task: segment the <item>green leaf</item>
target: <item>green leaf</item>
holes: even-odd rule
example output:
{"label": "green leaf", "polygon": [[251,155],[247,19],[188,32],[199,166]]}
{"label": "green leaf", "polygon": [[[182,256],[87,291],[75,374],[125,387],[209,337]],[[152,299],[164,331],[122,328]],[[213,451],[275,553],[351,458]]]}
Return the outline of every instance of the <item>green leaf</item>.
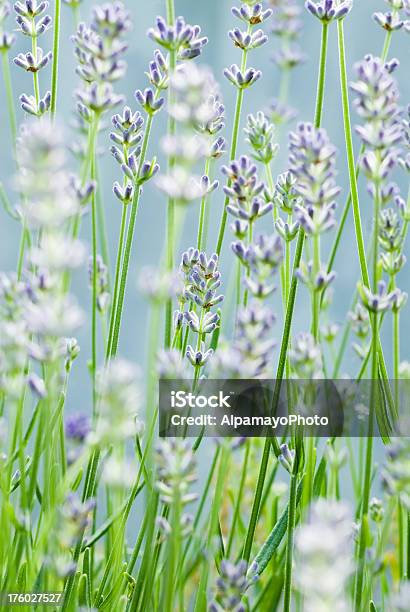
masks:
{"label": "green leaf", "polygon": [[[256,572],[259,576],[264,571],[275,552],[279,546],[287,530],[288,514],[288,506],[287,506],[278,520],[276,524],[254,559],[250,566],[251,567],[256,566]],[[296,497],[296,504],[298,505],[300,501],[302,493],[302,480],[298,487]]]}
{"label": "green leaf", "polygon": [[323,456],[317,469],[314,477],[313,490],[313,496],[318,498],[321,494],[322,486],[326,475],[326,471],[327,463],[325,456]]}

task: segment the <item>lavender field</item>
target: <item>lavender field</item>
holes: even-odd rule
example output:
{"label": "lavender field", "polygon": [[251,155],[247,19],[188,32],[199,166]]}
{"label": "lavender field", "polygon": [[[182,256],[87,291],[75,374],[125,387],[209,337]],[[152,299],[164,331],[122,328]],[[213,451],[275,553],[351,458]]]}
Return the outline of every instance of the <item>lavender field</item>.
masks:
{"label": "lavender field", "polygon": [[[0,609],[167,612],[182,611],[410,612],[410,391],[408,233],[410,218],[410,85],[409,80],[410,0],[246,0],[235,2],[172,0],[104,2],[73,0],[0,0],[0,420]],[[231,419],[264,414],[264,429],[211,428],[208,423],[227,407]],[[326,432],[310,428],[309,418],[323,401],[323,391],[333,391]],[[233,389],[253,385],[264,394],[246,396],[232,409],[227,380]],[[211,409],[210,418],[191,431],[192,410]],[[276,431],[266,423],[281,413],[285,426]],[[204,396],[205,390],[215,388],[217,396]]]}

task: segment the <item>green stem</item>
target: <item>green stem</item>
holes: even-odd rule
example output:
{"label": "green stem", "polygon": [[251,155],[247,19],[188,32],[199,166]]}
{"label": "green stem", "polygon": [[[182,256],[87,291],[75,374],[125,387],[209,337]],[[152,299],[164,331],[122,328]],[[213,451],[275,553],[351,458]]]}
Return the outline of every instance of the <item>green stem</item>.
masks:
{"label": "green stem", "polygon": [[344,37],[343,20],[338,20],[337,24],[338,34],[340,78],[344,126],[346,150],[353,210],[356,238],[363,283],[368,287],[370,286],[365,250],[360,213],[358,189],[357,184],[353,146],[352,132],[351,128],[347,78]]}
{"label": "green stem", "polygon": [[[302,256],[305,234],[301,227],[298,233],[292,276],[287,305],[284,328],[282,337],[281,346],[276,378],[274,396],[272,404],[272,413],[274,414],[279,400],[280,390],[285,368],[290,334],[296,297],[298,281],[296,271],[299,267]],[[264,485],[269,459],[271,440],[266,438],[263,452],[253,504],[243,552],[243,558],[248,562],[250,557],[254,535],[259,514]],[[321,47],[318,78],[317,94],[315,116],[315,127],[319,129],[321,121],[325,86],[327,47],[327,27],[325,32],[322,31]],[[278,452],[277,448],[274,452]]]}
{"label": "green stem", "polygon": [[[365,286],[370,288],[370,279],[368,271],[364,243],[361,220],[354,154],[349,104],[347,74],[346,65],[343,20],[338,20],[337,24],[338,32],[339,61],[340,71],[340,79],[343,113],[343,117],[349,177],[356,238],[362,281]],[[378,350],[380,373],[382,379],[387,381],[387,370],[380,341],[378,338]],[[389,394],[389,389],[384,390]]]}
{"label": "green stem", "polygon": [[[98,282],[97,275],[97,224],[96,195],[94,189],[91,200],[92,243],[92,320],[91,357],[92,388],[93,406],[93,413],[95,417],[96,403],[96,381],[97,359],[97,286]],[[98,131],[99,115],[97,114],[93,118],[92,133],[92,149],[93,153],[91,163],[91,180],[95,180],[95,167],[96,143]]]}
{"label": "green stem", "polygon": [[113,335],[115,314],[117,306],[119,284],[122,258],[124,245],[125,232],[128,210],[128,206],[123,204],[122,211],[117,253],[114,282],[113,295],[110,314],[109,334],[106,349],[106,362],[109,357],[111,352],[112,339]]}
{"label": "green stem", "polygon": [[[230,159],[231,161],[235,159],[237,149],[240,121],[241,112],[243,100],[243,89],[238,89],[236,101],[234,120],[230,153]],[[227,219],[227,212],[226,208],[229,202],[229,198],[225,197],[221,219],[216,249],[216,254],[220,255],[222,248]]]}
{"label": "green stem", "polygon": [[[39,75],[37,71],[33,71],[33,84],[36,103],[36,107],[38,108],[39,101],[40,97],[39,88]],[[32,36],[32,53],[35,63],[37,59],[37,36]],[[33,19],[33,25],[34,23],[34,17]]]}
{"label": "green stem", "polygon": [[[234,119],[231,142],[230,154],[229,158],[231,162],[235,159],[237,150],[241,113],[243,102],[244,90],[240,87],[237,91]],[[229,197],[225,197],[217,242],[216,252],[219,256],[221,252],[227,220],[227,212],[226,208],[229,202]],[[247,59],[247,50],[243,50],[242,54],[241,67],[242,73],[246,69]],[[252,26],[250,24],[248,28],[248,33],[252,30]]]}
{"label": "green stem", "polygon": [[[198,229],[197,246],[197,250],[201,251],[204,239],[204,229],[208,196],[207,194],[204,194],[201,201],[199,223]],[[211,164],[211,158],[207,158],[206,160],[204,174],[207,176],[209,176]]]}
{"label": "green stem", "polygon": [[[286,288],[286,273],[285,266],[286,264],[282,261],[280,265],[280,279],[282,300],[283,310],[284,316],[286,312],[287,293]],[[265,173],[268,186],[270,193],[274,193],[275,189],[274,183],[272,175],[272,169],[270,163],[265,163]],[[278,210],[276,204],[274,204],[273,213],[273,219],[275,223],[278,218]],[[288,241],[286,244],[289,245]]]}
{"label": "green stem", "polygon": [[[167,208],[167,270],[172,272],[174,263],[175,233],[175,209],[176,203],[173,198],[169,198]],[[172,299],[168,299],[165,308],[165,332],[164,343],[166,348],[169,348],[171,344],[172,322]],[[166,12],[168,24],[171,26],[175,24],[175,9],[174,0],[166,0]],[[169,53],[169,71],[171,75],[176,69],[176,54],[175,49],[171,49]],[[174,117],[170,114],[168,118],[168,134],[171,136],[176,133],[176,122]],[[173,103],[173,94],[171,86],[168,90],[168,107],[171,107]],[[175,164],[175,159],[172,155],[168,157],[168,170],[172,170]]]}
{"label": "green stem", "polygon": [[372,327],[373,332],[372,337],[372,375],[369,408],[369,418],[367,440],[365,468],[363,487],[363,494],[361,510],[360,530],[358,554],[355,588],[355,611],[360,612],[364,578],[365,562],[365,555],[367,546],[368,528],[368,513],[370,496],[372,473],[373,441],[374,425],[375,403],[377,400],[378,351],[377,320],[377,313],[372,313],[373,324]]}
{"label": "green stem", "polygon": [[284,612],[289,612],[291,604],[292,572],[294,531],[296,512],[297,488],[297,474],[291,473],[288,512],[287,533],[286,550],[285,572],[284,593],[284,603],[283,608]]}
{"label": "green stem", "polygon": [[[334,242],[332,246],[328,262],[327,269],[328,274],[333,268],[333,266],[340,243],[351,204],[351,191],[349,193],[345,203]],[[343,337],[335,365],[333,376],[333,378],[337,378],[341,363],[347,344],[350,328],[349,324],[347,323],[344,330]],[[392,32],[387,31],[384,42],[381,58],[383,62],[387,60],[388,53],[390,48]],[[356,183],[360,174],[360,166],[357,162],[355,167],[356,179]],[[364,151],[364,146],[362,143],[359,153],[359,160]],[[324,292],[321,296],[323,301]]]}
{"label": "green stem", "polygon": [[325,83],[325,77],[327,56],[328,42],[328,23],[322,22],[321,44],[319,66],[319,76],[317,86],[316,102],[314,124],[316,128],[320,127],[322,118]]}
{"label": "green stem", "polygon": [[226,550],[226,556],[229,560],[231,554],[235,533],[237,523],[240,513],[241,506],[242,500],[246,477],[248,473],[248,464],[251,445],[251,440],[247,439],[245,442],[245,450],[241,473],[241,475],[238,492],[233,515],[232,522],[229,535],[228,544]]}
{"label": "green stem", "polygon": [[55,0],[54,28],[53,43],[53,55],[52,74],[51,97],[51,117],[54,121],[56,115],[57,101],[58,72],[59,47],[60,31],[60,20],[61,4],[61,0]]}
{"label": "green stem", "polygon": [[[118,301],[115,313],[112,344],[110,348],[109,357],[114,357],[117,353],[121,322],[123,307],[126,286],[131,252],[134,235],[135,224],[138,208],[140,193],[140,187],[136,183],[134,197],[131,206],[130,218],[127,233],[119,288],[118,295]],[[148,119],[144,136],[142,147],[138,173],[139,174],[145,159],[147,149],[152,125],[153,116],[151,114]]]}
{"label": "green stem", "polygon": [[[312,293],[312,333],[317,343],[319,340],[319,322],[320,300],[321,292],[315,288],[313,288]],[[318,234],[313,235],[313,267],[314,277],[315,279],[320,269],[320,238]]]}
{"label": "green stem", "polygon": [[16,147],[17,130],[16,111],[15,113],[14,96],[10,72],[9,60],[8,51],[2,51],[2,66],[3,76],[6,94],[7,105],[9,117],[10,130],[12,139],[12,143],[14,154]]}
{"label": "green stem", "polygon": [[[221,506],[224,485],[228,468],[230,455],[230,449],[225,443],[221,449],[217,479],[215,487],[215,491],[212,502],[205,551],[212,551],[212,543],[216,535],[218,522],[218,513]],[[202,569],[196,597],[195,601],[194,612],[205,612],[206,608],[206,593],[208,580],[210,569],[210,565],[207,558],[202,565]]]}

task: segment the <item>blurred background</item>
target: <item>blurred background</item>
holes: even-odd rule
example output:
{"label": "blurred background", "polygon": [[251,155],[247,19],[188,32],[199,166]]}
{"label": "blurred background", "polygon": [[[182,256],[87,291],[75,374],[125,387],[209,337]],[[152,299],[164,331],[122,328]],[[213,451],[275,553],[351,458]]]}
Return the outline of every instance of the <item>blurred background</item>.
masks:
{"label": "blurred background", "polygon": [[[144,366],[148,311],[147,304],[137,289],[138,273],[144,265],[159,265],[165,239],[166,201],[151,182],[146,188],[140,203],[120,340],[120,354]],[[176,15],[183,15],[188,23],[200,25],[209,42],[199,60],[212,68],[220,86],[226,108],[226,127],[224,133],[229,145],[236,91],[223,76],[224,66],[240,62],[240,50],[234,47],[227,34],[229,29],[240,25],[231,14],[231,2],[218,0],[195,2],[191,0],[176,0]],[[303,25],[300,43],[307,60],[291,72],[287,103],[298,111],[297,119],[277,132],[281,150],[273,164],[274,177],[287,169],[287,130],[295,125],[297,120],[313,121],[321,24],[303,9],[303,2],[299,0]],[[116,87],[117,93],[124,93],[130,106],[137,109],[133,91],[148,86],[144,73],[156,47],[145,33],[157,16],[165,14],[165,0],[124,0],[134,21],[134,27],[128,38],[129,43],[127,76]],[[373,11],[388,9],[382,0],[355,0],[353,9],[345,22],[346,48],[349,78],[354,79],[353,64],[369,53],[380,55],[385,33],[371,18]],[[339,181],[343,191],[338,202],[340,212],[344,204],[348,190],[338,66],[336,24],[331,24],[329,35],[329,50],[323,124],[339,150],[338,159]],[[61,19],[62,28],[59,73],[58,106],[59,129],[63,129],[68,145],[74,137],[70,124],[75,103],[73,92],[78,83],[71,39],[75,26],[71,10],[63,4]],[[359,275],[358,259],[352,217],[350,213],[335,264],[337,278],[334,284],[335,297],[329,318],[341,324],[345,319]],[[250,54],[248,64],[262,70],[263,78],[245,94],[241,128],[245,125],[246,113],[267,109],[271,99],[279,95],[279,71],[270,58],[280,45],[278,39],[271,35],[268,44]],[[111,264],[115,261],[121,206],[112,193],[112,182],[120,179],[120,169],[109,153],[110,142],[107,131],[100,135],[99,145],[103,153],[100,160],[101,191],[106,215]],[[89,411],[89,381],[85,365],[90,355],[90,316],[78,335],[82,352],[73,369],[68,409]],[[15,270],[21,227],[0,209],[0,268],[6,271]],[[14,204],[16,200],[12,180],[14,170],[7,111],[3,101],[0,106],[0,179]],[[408,77],[409,46],[410,38],[403,30],[393,34],[390,57],[399,57],[401,65],[396,74],[401,86],[401,99],[404,107],[410,100],[410,81]],[[199,202],[188,207],[181,236],[180,252],[195,243],[199,210]],[[308,329],[310,312],[308,292],[303,287],[298,291],[293,331]],[[156,118],[147,158],[157,155],[162,168],[166,167],[159,144],[166,129],[167,113],[163,112]],[[221,187],[212,196],[208,252],[214,248],[224,198]],[[74,289],[84,310],[90,313],[90,292],[88,287],[87,268],[85,264],[75,275]],[[32,92],[32,76],[11,64],[12,78],[17,107],[19,94]],[[372,204],[366,192],[365,181],[360,178],[360,200],[365,233],[369,235]],[[227,229],[221,265],[226,287],[229,273],[234,270],[234,255],[230,252],[231,232]],[[354,375],[359,366],[359,359],[349,350],[341,371]],[[28,49],[29,39],[17,33],[17,41],[10,54],[11,58]],[[410,268],[408,263],[398,280],[402,290],[410,290]],[[51,71],[49,65],[40,75],[41,93],[50,88]],[[406,308],[401,318],[403,339],[410,336],[410,322]],[[88,21],[93,2],[84,1],[80,8],[80,20]],[[281,334],[281,309],[277,295],[273,306],[279,318],[275,328],[278,340]],[[82,237],[90,247],[90,220],[88,216],[83,222]],[[52,31],[39,40],[44,51],[52,48]],[[242,130],[237,154],[249,153]],[[406,342],[402,342],[403,359],[410,358]],[[386,321],[384,332],[386,340],[390,338],[390,321]],[[390,363],[391,341],[385,343],[386,356]],[[78,170],[77,160],[69,156],[72,171]],[[24,114],[18,107],[17,113],[19,125],[25,120]],[[0,80],[0,100],[4,100],[4,83]],[[13,29],[13,15],[7,22],[8,30]],[[325,257],[329,241],[325,240],[323,250]],[[217,167],[215,177],[224,181]],[[357,116],[352,108],[352,121],[357,122]],[[401,186],[403,194],[407,193],[407,184]],[[54,10],[54,2],[50,2],[50,15]],[[355,137],[355,153],[360,149]],[[335,234],[332,230],[328,240],[333,240]],[[264,27],[269,34],[269,20]],[[227,162],[226,155],[218,166]],[[403,179],[403,172],[396,181]]]}

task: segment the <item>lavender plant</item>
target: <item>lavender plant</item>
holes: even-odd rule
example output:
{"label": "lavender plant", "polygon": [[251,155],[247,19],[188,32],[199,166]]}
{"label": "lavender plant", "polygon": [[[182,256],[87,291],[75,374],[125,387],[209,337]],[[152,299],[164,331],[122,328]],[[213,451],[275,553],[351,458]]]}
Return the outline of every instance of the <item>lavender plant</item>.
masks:
{"label": "lavender plant", "polygon": [[[124,61],[143,50],[139,8],[127,1],[96,4],[85,23],[81,0],[64,0],[74,19],[68,24],[60,1],[23,0],[14,5],[18,31],[10,34],[11,5],[0,0],[0,45],[4,91],[0,91],[11,146],[2,146],[0,170],[4,238],[21,232],[15,269],[0,275],[0,605],[73,610],[233,610],[356,610],[408,610],[410,498],[408,393],[410,369],[405,338],[407,327],[407,236],[410,213],[409,186],[410,151],[409,110],[402,83],[406,58],[399,52],[409,30],[410,6],[407,0],[386,0],[387,7],[360,7],[350,0],[306,0],[305,15],[297,2],[244,0],[230,11],[235,23],[226,35],[240,59],[219,72],[206,64],[217,45],[218,27],[209,28],[210,39],[176,12],[174,0],[167,0],[146,37],[156,44],[143,81]],[[246,390],[228,416],[233,420],[250,410],[253,392],[263,389],[259,419],[299,412],[305,418],[329,392],[332,398],[331,425],[342,402],[344,423],[356,436],[316,436],[303,424],[290,423],[281,432],[264,429],[260,438],[232,428],[226,440],[215,425],[196,424],[207,383],[222,389],[222,404],[241,383]],[[354,32],[373,26],[376,35],[384,31],[383,48],[356,59],[344,36],[344,20]],[[164,390],[172,386],[176,403],[188,397],[189,411],[175,412],[187,422],[171,438],[163,428]],[[327,70],[329,42],[337,42],[340,88],[328,93]],[[16,101],[13,84],[31,72],[34,85]],[[317,81],[314,115],[309,117],[311,87],[304,87],[303,70]],[[262,63],[271,59],[276,66],[259,87]],[[205,5],[198,10],[224,16],[225,7]],[[287,152],[283,132],[298,113],[301,122],[287,131]],[[232,237],[230,248],[223,248],[228,218]],[[65,55],[71,27],[74,58]],[[73,127],[64,113],[68,106],[75,114]],[[398,59],[389,54],[393,39]],[[123,90],[136,92],[128,101]],[[105,158],[111,152],[110,175]]]}

